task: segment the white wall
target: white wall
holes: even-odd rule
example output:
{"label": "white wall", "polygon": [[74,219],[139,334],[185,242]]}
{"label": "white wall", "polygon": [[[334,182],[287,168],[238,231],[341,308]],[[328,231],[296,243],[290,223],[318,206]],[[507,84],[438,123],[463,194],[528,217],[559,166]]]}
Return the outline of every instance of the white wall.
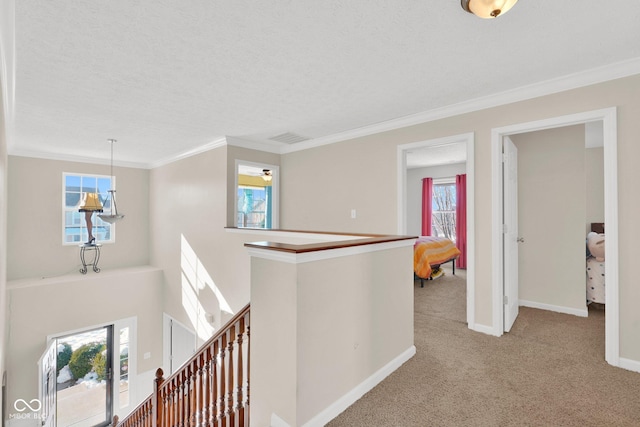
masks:
{"label": "white wall", "polygon": [[233,233],[225,230],[225,226],[234,224],[233,197],[234,193],[235,159],[279,165],[279,155],[261,152],[230,146],[224,146],[151,170],[150,249],[151,263],[164,271],[164,309],[167,314],[194,330],[201,342],[210,336],[212,331],[205,319],[206,313],[214,314],[215,326],[223,324],[250,301],[250,270],[249,257],[243,245],[246,241],[265,240],[261,237],[245,233]]}
{"label": "white wall", "polygon": [[585,172],[586,210],[586,217],[585,234],[591,231],[590,224],[593,222],[604,222],[604,160],[603,147],[598,148],[587,148],[585,151]]}
{"label": "white wall", "polygon": [[162,277],[158,270],[145,274],[127,268],[147,266],[149,258],[149,232],[148,219],[149,171],[142,169],[114,167],[118,185],[118,205],[125,218],[117,224],[116,243],[102,245],[99,266],[102,270],[98,275],[89,268],[87,275],[80,274],[80,251],[78,245],[62,245],[63,172],[110,175],[109,166],[22,157],[8,156],[7,201],[3,208],[8,205],[6,239],[0,239],[7,248],[7,270],[2,272],[2,280],[8,279],[7,304],[7,332],[8,336],[6,356],[7,380],[7,403],[19,398],[37,398],[37,363],[44,349],[47,336],[86,328],[127,317],[138,316],[140,331],[137,350],[138,357],[149,351],[151,358],[137,360],[139,371],[154,370],[162,364],[161,340]]}
{"label": "white wall", "polygon": [[[256,257],[251,257],[252,331],[251,364],[251,425],[267,426],[273,412],[290,426],[323,425],[337,415],[362,394],[397,367],[394,363],[400,363],[413,355],[413,304],[412,239],[405,246],[376,249],[376,245],[360,247],[372,251],[296,263]],[[324,252],[303,255],[324,255]],[[386,375],[379,374],[387,368]]]}
{"label": "white wall", "polygon": [[[640,287],[636,286],[635,260],[640,258],[640,248],[636,243],[640,228],[636,213],[640,210],[640,193],[635,188],[640,176],[637,160],[640,156],[640,145],[635,142],[640,132],[640,74],[586,87],[441,119],[357,138],[339,143],[282,155],[282,227],[293,229],[315,228],[352,232],[361,231],[394,234],[397,226],[397,145],[474,132],[475,150],[475,227],[476,233],[475,324],[492,327],[494,310],[502,309],[492,305],[492,176],[491,131],[495,128],[586,111],[617,106],[619,223],[620,267],[620,357],[640,361],[640,342],[637,338],[637,326],[640,322],[640,312],[636,310],[633,301],[640,300]],[[350,208],[358,208],[358,218],[354,220],[349,217]],[[309,174],[319,168],[329,173]]]}
{"label": "white wall", "polygon": [[427,177],[436,178],[447,178],[466,173],[466,163],[459,163],[420,168],[407,169],[407,235],[421,235],[422,201],[422,179]]}
{"label": "white wall", "polygon": [[[45,349],[47,337],[108,324],[121,319],[137,316],[137,368],[139,373],[156,369],[162,365],[162,271],[148,267],[134,269],[102,271],[98,273],[88,272],[86,276],[79,274],[47,279],[24,279],[9,282],[7,295],[9,312],[7,367],[7,401],[12,403],[19,398],[28,400],[38,398],[38,377],[37,362]],[[150,359],[144,359],[144,353],[150,353]],[[149,385],[142,384],[141,388],[148,390]]]}
{"label": "white wall", "polygon": [[[63,172],[110,175],[110,166],[13,156],[9,156],[8,177],[8,203],[11,207],[8,213],[8,280],[38,277],[50,277],[78,272],[80,266],[79,245],[62,245],[63,214],[62,210]],[[149,199],[149,170],[114,166],[114,171],[117,181],[117,197],[119,212],[124,213],[126,217],[116,224],[116,242],[102,246],[100,265],[103,269],[122,268],[149,264]]]}
{"label": "white wall", "polygon": [[[312,230],[332,232],[393,234],[397,233],[396,208],[396,146],[389,144],[387,139],[360,139],[282,155],[281,166],[281,228],[296,230]],[[351,218],[351,209],[356,209],[357,214],[355,219]]]}
{"label": "white wall", "polygon": [[586,216],[584,125],[579,125],[510,136],[518,150],[518,220],[519,236],[525,240],[519,246],[519,297],[524,305],[543,305],[561,307],[568,312],[586,312],[584,223]]}
{"label": "white wall", "polygon": [[[106,166],[9,156],[10,235],[8,241],[11,263],[10,316],[8,320],[11,336],[9,359],[11,399],[26,396],[36,397],[37,388],[36,365],[48,335],[78,329],[135,315],[139,318],[138,370],[143,379],[154,379],[152,373],[162,365],[162,311],[166,312],[199,333],[201,342],[212,333],[212,327],[205,319],[205,314],[214,313],[214,326],[218,327],[249,301],[250,259],[244,246],[245,241],[265,240],[264,236],[244,232],[234,233],[224,230],[227,223],[227,196],[233,192],[235,158],[255,162],[279,164],[279,156],[233,147],[223,147],[149,171],[129,168],[116,168],[119,208],[127,216],[118,224],[116,244],[103,245],[99,266],[103,270],[96,275],[90,268],[86,276],[81,275],[78,246],[62,246],[62,172],[109,174]],[[130,266],[144,266],[152,262],[156,267],[151,275],[142,279]],[[39,202],[51,207],[44,216],[42,210],[33,208],[31,194],[43,194]],[[138,397],[150,392],[151,381],[141,386],[136,393]],[[149,360],[141,357],[147,352],[151,353]]]}

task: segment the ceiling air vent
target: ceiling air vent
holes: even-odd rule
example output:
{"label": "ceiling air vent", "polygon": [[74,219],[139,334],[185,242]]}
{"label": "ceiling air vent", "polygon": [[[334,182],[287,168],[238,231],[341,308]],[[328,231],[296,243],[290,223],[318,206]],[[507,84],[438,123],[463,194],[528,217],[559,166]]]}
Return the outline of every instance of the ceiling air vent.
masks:
{"label": "ceiling air vent", "polygon": [[269,138],[269,140],[289,144],[293,144],[309,140],[311,138],[304,137],[294,133],[288,132]]}

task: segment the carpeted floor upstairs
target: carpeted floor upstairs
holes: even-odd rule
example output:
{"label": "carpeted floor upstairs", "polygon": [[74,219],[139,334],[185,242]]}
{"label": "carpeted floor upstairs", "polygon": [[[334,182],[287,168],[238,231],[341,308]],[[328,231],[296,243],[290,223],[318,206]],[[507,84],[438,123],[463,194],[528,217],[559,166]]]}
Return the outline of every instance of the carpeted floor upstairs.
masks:
{"label": "carpeted floor upstairs", "polygon": [[415,426],[640,426],[640,374],[612,367],[604,361],[604,309],[590,309],[588,318],[579,317],[523,307],[511,331],[499,338],[471,331],[466,326],[464,271],[456,271],[456,277],[447,269],[444,277],[426,283],[422,289],[418,280],[415,284],[415,337],[416,355],[371,391],[331,422],[327,427],[358,426],[392,427]]}

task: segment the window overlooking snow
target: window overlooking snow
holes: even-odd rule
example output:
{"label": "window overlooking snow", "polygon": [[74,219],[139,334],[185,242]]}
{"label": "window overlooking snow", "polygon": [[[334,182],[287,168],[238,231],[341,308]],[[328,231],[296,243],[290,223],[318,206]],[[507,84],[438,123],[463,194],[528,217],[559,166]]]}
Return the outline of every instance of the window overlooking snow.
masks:
{"label": "window overlooking snow", "polygon": [[452,183],[447,182],[443,183],[434,183],[433,187],[432,206],[432,235],[436,236],[445,237],[455,242],[456,240],[456,189],[455,182]]}

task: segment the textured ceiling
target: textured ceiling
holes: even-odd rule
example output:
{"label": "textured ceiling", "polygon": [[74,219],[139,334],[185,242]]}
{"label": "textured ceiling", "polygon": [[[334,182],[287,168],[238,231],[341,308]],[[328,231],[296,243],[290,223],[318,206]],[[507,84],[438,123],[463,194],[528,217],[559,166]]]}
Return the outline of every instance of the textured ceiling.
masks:
{"label": "textured ceiling", "polygon": [[459,143],[450,143],[407,151],[406,162],[406,167],[409,169],[459,163],[466,162],[466,141]]}
{"label": "textured ceiling", "polygon": [[588,70],[640,59],[640,1],[617,0],[606,3],[593,0],[521,0],[509,13],[495,20],[482,20],[463,11],[458,0],[279,1],[149,0],[69,1],[15,0],[15,59],[15,101],[13,105],[9,153],[56,158],[109,160],[108,138],[118,139],[114,154],[116,162],[152,166],[229,137],[266,144],[272,149],[285,144],[268,139],[288,132],[315,141],[387,121],[439,109]]}

